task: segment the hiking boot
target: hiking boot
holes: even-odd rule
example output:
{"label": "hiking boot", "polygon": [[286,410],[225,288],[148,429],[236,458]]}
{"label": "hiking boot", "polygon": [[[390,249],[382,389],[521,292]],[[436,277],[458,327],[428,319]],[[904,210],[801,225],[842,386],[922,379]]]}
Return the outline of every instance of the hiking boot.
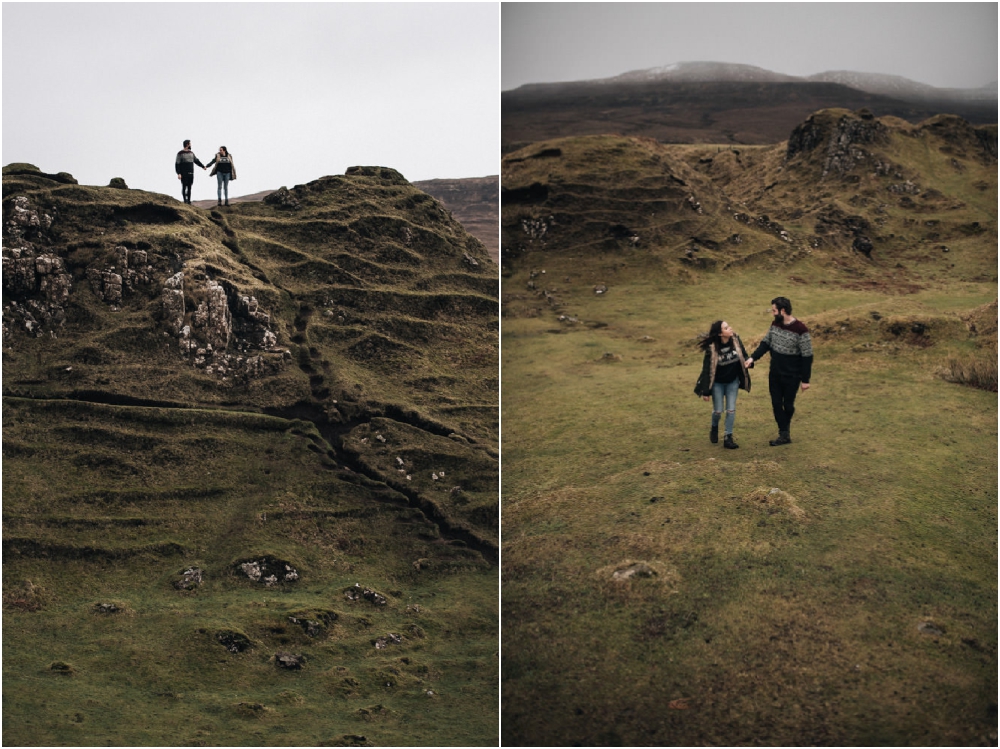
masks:
{"label": "hiking boot", "polygon": [[221,200],[218,201],[218,206],[222,206],[223,204]]}
{"label": "hiking boot", "polygon": [[724,448],[729,449],[738,449],[739,446],[735,442],[732,434],[726,434],[724,438]]}
{"label": "hiking boot", "polygon": [[713,426],[710,431],[710,440],[712,444],[718,444],[718,426]]}
{"label": "hiking boot", "polygon": [[769,441],[770,446],[776,446],[788,444],[792,442],[790,438],[790,431],[780,431],[778,438]]}
{"label": "hiking boot", "polygon": [[225,201],[225,206],[229,206],[230,204],[228,200]]}

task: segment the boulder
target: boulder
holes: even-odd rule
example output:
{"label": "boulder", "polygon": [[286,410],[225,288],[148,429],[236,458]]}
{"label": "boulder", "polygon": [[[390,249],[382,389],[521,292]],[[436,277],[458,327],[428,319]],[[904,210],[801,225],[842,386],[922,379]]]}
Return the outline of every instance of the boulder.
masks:
{"label": "boulder", "polygon": [[129,190],[128,186],[123,178],[119,177],[115,177],[110,180],[108,187],[118,189]]}

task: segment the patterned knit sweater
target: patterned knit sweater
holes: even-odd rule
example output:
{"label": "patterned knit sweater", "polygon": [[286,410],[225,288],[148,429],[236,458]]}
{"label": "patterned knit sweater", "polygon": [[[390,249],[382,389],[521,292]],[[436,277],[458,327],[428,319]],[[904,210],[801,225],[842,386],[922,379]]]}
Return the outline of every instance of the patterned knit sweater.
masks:
{"label": "patterned knit sweater", "polygon": [[793,378],[805,383],[810,383],[813,353],[810,335],[806,326],[797,319],[786,326],[779,315],[775,319],[764,338],[751,356],[756,364],[759,357],[771,352],[771,373],[784,377]]}

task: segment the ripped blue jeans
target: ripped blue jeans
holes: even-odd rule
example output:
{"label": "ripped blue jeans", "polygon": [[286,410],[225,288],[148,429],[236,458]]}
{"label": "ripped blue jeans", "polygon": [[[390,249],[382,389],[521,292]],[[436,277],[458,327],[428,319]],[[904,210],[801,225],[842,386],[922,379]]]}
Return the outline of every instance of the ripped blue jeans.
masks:
{"label": "ripped blue jeans", "polygon": [[713,411],[712,416],[712,427],[717,428],[725,406],[725,435],[732,435],[735,421],[736,405],[739,387],[739,380],[738,378],[729,383],[713,383],[712,390]]}

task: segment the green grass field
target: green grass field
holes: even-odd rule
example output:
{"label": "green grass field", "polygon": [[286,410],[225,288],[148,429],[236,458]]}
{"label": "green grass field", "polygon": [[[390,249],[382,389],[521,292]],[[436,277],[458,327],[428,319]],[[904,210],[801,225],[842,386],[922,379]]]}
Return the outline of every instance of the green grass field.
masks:
{"label": "green grass field", "polygon": [[[157,409],[4,398],[4,492],[20,499],[4,508],[4,745],[492,745],[496,740],[498,683],[496,572],[477,552],[443,540],[436,526],[387,487],[335,467],[317,447],[323,441],[312,424],[257,415],[192,409]],[[289,563],[299,578],[267,587],[240,572],[242,563],[268,557]],[[203,584],[188,591],[173,585],[192,566],[203,570]],[[357,584],[380,593],[385,603],[349,599],[345,592]],[[306,657],[298,670],[281,669],[275,659],[280,652]],[[379,638],[400,637],[376,648]]]}
{"label": "green grass field", "polygon": [[[558,253],[531,253],[503,283],[507,315],[502,327],[503,742],[515,745],[995,745],[997,695],[997,395],[944,380],[949,358],[996,358],[995,348],[979,349],[960,316],[996,299],[995,282],[927,281],[917,294],[884,294],[855,288],[830,271],[830,283],[791,283],[787,277],[822,278],[823,272],[804,263],[789,268],[679,276],[635,253],[627,258],[586,259]],[[772,449],[766,441],[776,435],[767,388],[767,358],[755,369],[753,391],[739,394],[735,431],[739,451],[708,442],[711,406],[692,393],[702,362],[693,339],[719,317],[728,320],[751,350],[770,324],[769,300],[780,293],[792,298],[796,315],[815,330],[812,388],[798,397],[791,445]],[[546,288],[557,288],[558,309],[533,311],[533,295],[523,293],[531,269],[545,269]],[[923,338],[909,332],[914,320],[925,323]],[[614,577],[641,561],[640,575]],[[610,290],[599,297],[590,289],[603,280]]]}

